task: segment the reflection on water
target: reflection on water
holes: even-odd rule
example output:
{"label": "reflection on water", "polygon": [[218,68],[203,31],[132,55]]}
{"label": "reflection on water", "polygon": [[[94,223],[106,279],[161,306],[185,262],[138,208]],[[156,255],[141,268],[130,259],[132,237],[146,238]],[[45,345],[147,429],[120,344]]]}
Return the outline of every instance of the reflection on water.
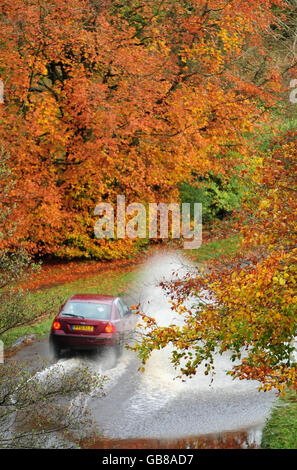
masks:
{"label": "reflection on water", "polygon": [[255,449],[260,447],[261,439],[261,430],[251,430],[250,432],[246,431],[231,432],[179,439],[109,439],[104,438],[93,442],[84,442],[82,445],[83,448],[99,449]]}

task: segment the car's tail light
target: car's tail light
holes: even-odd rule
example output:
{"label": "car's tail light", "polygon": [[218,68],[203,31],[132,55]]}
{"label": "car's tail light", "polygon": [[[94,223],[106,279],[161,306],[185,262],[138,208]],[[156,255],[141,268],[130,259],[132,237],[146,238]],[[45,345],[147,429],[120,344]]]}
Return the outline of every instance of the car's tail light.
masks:
{"label": "car's tail light", "polygon": [[105,328],[105,332],[108,333],[113,333],[115,330],[115,328],[113,324],[109,322],[106,326]]}
{"label": "car's tail light", "polygon": [[54,321],[53,324],[53,329],[55,330],[59,330],[61,327],[61,325],[59,321]]}

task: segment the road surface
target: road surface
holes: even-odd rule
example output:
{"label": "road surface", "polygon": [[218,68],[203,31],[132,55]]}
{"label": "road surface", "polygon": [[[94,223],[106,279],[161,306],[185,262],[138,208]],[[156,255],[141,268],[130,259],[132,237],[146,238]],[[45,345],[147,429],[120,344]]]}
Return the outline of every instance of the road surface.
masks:
{"label": "road surface", "polygon": [[[125,351],[114,367],[112,357],[100,357],[81,354],[60,359],[53,367],[65,366],[71,368],[81,362],[87,363],[95,372],[103,372],[109,379],[105,387],[106,396],[98,398],[95,396],[86,398],[101,432],[105,437],[117,439],[140,438],[177,439],[226,431],[249,430],[252,441],[259,441],[262,427],[275,399],[274,392],[258,392],[258,382],[233,380],[224,373],[230,365],[228,354],[216,358],[215,363],[217,372],[213,381],[203,374],[203,370],[194,377],[183,382],[175,377],[176,373],[169,361],[169,347],[162,350],[154,352],[148,362],[144,373],[139,372],[140,361],[132,351]],[[173,314],[164,291],[158,285],[160,280],[168,280],[174,270],[182,277],[188,269],[193,269],[185,260],[175,253],[152,258],[144,268],[138,287],[132,295],[130,302],[141,302],[144,310],[154,316],[160,324],[166,325],[173,321]],[[49,358],[48,339],[44,338],[20,350],[15,357],[34,362],[36,357]]]}

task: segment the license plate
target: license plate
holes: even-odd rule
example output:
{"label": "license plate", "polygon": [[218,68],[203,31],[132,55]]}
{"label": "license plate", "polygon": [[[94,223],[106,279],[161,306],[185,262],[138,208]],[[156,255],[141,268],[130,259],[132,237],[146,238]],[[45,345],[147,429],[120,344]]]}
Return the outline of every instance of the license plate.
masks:
{"label": "license plate", "polygon": [[93,326],[85,325],[72,325],[72,329],[76,331],[87,331],[92,332],[94,328]]}

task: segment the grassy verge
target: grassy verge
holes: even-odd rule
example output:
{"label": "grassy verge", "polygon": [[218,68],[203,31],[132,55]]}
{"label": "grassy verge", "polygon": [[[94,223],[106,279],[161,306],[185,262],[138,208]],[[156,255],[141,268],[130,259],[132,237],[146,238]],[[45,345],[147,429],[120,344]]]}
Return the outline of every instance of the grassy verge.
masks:
{"label": "grassy verge", "polygon": [[272,411],[270,418],[267,421],[263,431],[261,447],[263,448],[276,449],[297,449],[297,392],[289,391],[284,398],[280,398],[276,406]]}
{"label": "grassy verge", "polygon": [[111,295],[121,295],[128,291],[132,283],[136,281],[137,271],[127,272],[127,270],[118,272],[104,272],[91,277],[81,279],[73,282],[67,283],[40,291],[31,292],[28,296],[28,302],[32,309],[33,315],[32,316],[36,317],[36,312],[45,312],[50,304],[50,310],[32,324],[12,329],[3,334],[1,338],[6,348],[8,348],[19,338],[27,334],[34,334],[39,337],[48,333],[54,316],[58,312],[60,305],[64,303],[71,295],[79,293],[97,293]]}
{"label": "grassy verge", "polygon": [[224,256],[228,257],[232,257],[240,252],[239,245],[240,241],[240,237],[236,235],[227,238],[213,241],[201,246],[199,249],[189,250],[188,255],[196,262],[200,263],[208,261],[219,258]]}

